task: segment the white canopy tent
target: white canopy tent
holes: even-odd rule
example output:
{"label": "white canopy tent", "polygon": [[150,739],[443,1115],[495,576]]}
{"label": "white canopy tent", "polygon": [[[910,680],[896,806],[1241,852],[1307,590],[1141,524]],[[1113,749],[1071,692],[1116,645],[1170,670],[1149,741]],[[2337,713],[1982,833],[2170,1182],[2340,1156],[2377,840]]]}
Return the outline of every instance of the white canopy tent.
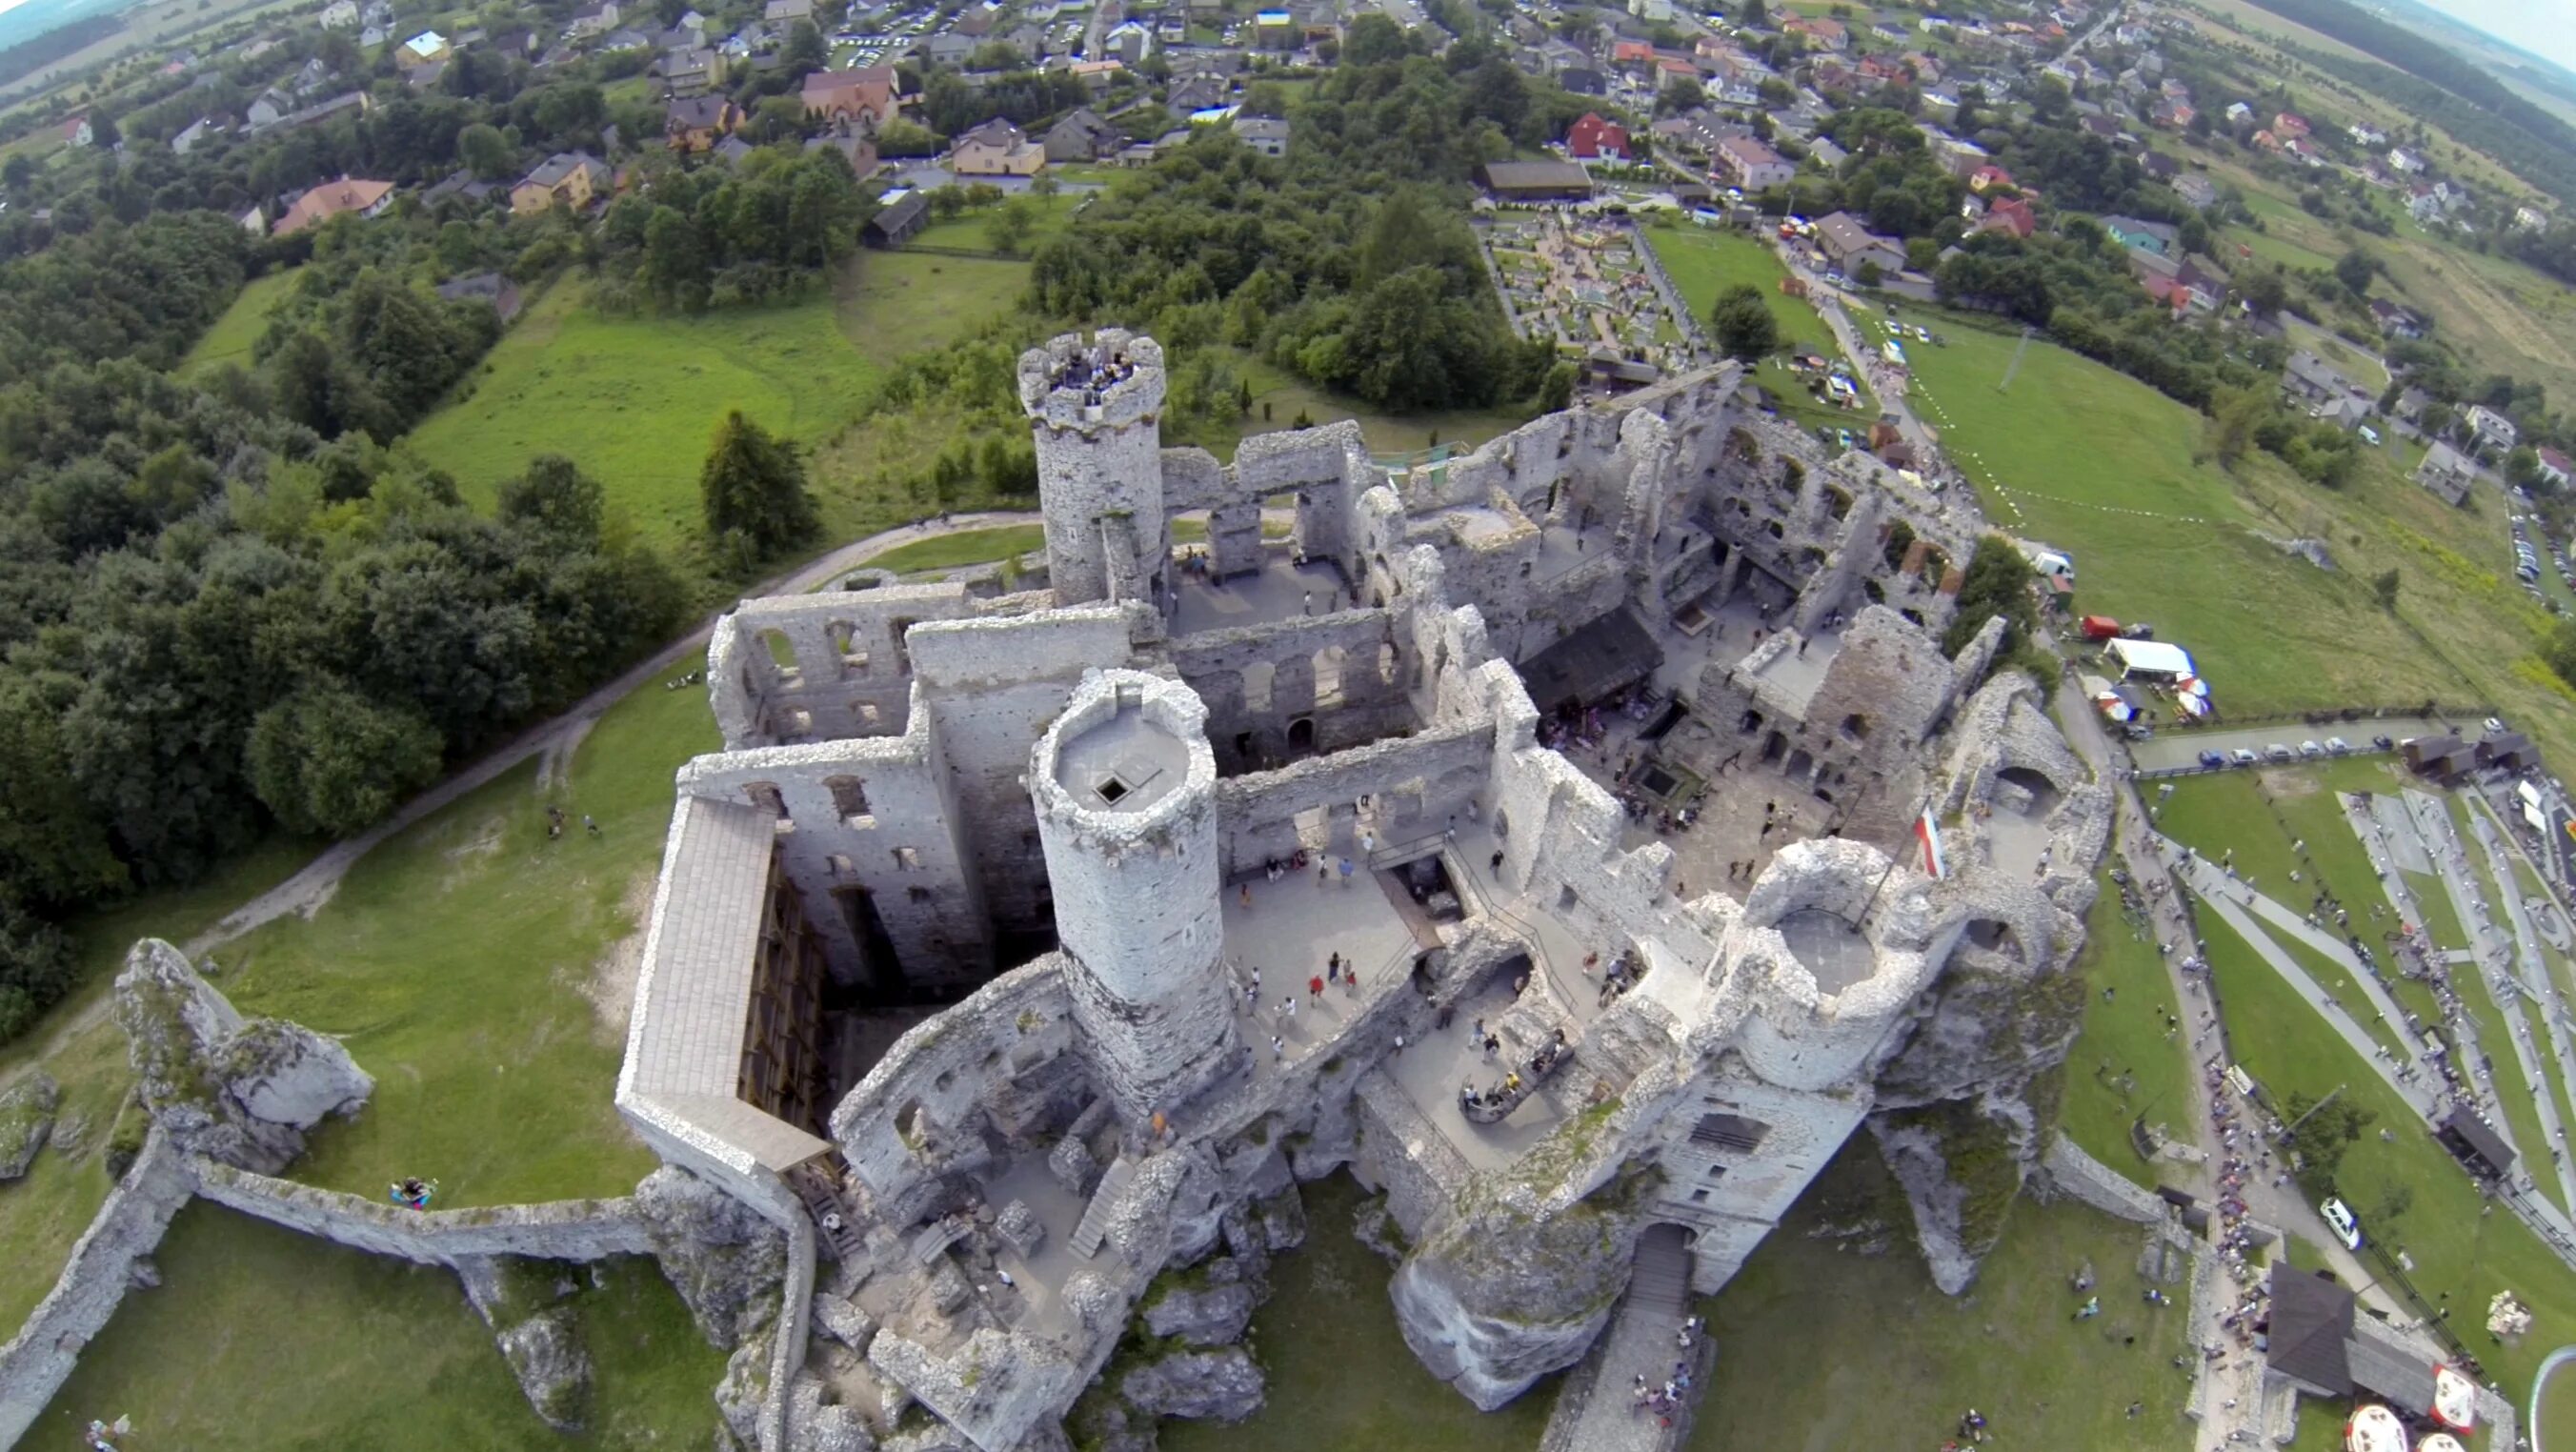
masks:
{"label": "white canopy tent", "polygon": [[2121,665],[2124,677],[2141,676],[2169,679],[2196,674],[2192,659],[2179,647],[2165,642],[2124,639],[2110,640],[2104,650]]}

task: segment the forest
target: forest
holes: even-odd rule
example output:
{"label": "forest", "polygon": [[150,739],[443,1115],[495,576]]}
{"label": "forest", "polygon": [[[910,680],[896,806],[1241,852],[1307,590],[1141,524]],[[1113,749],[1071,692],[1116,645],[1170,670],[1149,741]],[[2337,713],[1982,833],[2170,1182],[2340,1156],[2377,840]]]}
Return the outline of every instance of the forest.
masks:
{"label": "forest", "polygon": [[1501,315],[1462,214],[1474,167],[1555,136],[1581,107],[1564,92],[1529,81],[1483,40],[1460,40],[1438,59],[1380,15],[1353,24],[1339,66],[1296,113],[1297,143],[1285,159],[1262,158],[1222,133],[1204,134],[1134,183],[1122,185],[1085,208],[1065,234],[1037,251],[1030,299],[1038,312],[1080,319],[1111,319],[1152,332],[1170,348],[1220,342],[1250,350],[1314,383],[1394,410],[1481,407],[1533,396],[1554,361],[1551,350],[1514,337]]}

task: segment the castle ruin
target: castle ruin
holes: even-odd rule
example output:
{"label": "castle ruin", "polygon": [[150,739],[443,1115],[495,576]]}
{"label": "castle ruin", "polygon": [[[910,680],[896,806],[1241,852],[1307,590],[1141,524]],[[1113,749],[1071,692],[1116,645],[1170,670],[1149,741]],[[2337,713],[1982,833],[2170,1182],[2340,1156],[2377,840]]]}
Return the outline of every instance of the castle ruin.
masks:
{"label": "castle ruin", "polygon": [[[1853,1131],[1869,1125],[1906,1187],[1936,1280],[1963,1287],[2039,1144],[2080,997],[2071,977],[2110,803],[2055,731],[2032,680],[1995,664],[2002,623],[1943,654],[1974,515],[1856,453],[1828,463],[1807,437],[1745,404],[1732,366],[1539,420],[1455,457],[1376,460],[1353,423],[1250,437],[1232,464],[1160,442],[1163,354],[1150,338],[1103,330],[1026,353],[1017,380],[1038,448],[1045,559],[1023,573],[914,585],[863,572],[835,591],[743,602],[716,630],[707,675],[724,747],[682,769],[616,1103],[656,1151],[774,1222],[789,1243],[788,1293],[767,1349],[763,1445],[1048,1448],[1167,1270],[1272,1244],[1296,1184],[1346,1168],[1380,1192],[1405,1241],[1394,1311],[1423,1364],[1486,1409],[1579,1359],[1611,1320],[1644,1246],[1679,1258],[1695,1291],[1722,1288]],[[1929,872],[1921,823],[1939,834],[1946,870]]]}

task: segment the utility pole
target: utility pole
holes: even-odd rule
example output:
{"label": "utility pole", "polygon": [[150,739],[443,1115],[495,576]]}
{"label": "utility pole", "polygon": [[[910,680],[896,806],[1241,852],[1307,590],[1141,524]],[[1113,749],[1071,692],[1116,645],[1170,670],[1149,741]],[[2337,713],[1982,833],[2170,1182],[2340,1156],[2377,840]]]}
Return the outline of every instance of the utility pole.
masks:
{"label": "utility pole", "polygon": [[2010,361],[2005,375],[1995,388],[1998,393],[2006,393],[2015,376],[2035,330],[2030,325],[2025,324],[2015,351]]}

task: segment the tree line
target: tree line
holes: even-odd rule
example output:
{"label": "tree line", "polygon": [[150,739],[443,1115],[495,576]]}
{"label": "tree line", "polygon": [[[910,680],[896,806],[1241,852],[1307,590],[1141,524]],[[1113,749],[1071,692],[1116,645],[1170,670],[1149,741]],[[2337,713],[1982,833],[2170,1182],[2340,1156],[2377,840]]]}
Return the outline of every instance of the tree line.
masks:
{"label": "tree line", "polygon": [[1215,128],[1094,201],[1034,257],[1031,306],[1051,316],[1115,321],[1151,331],[1170,349],[1220,343],[1249,350],[1311,382],[1393,409],[1480,407],[1531,397],[1555,365],[1551,348],[1515,337],[1494,302],[1474,240],[1461,218],[1473,168],[1556,136],[1582,106],[1560,90],[1527,80],[1483,39],[1459,40],[1439,57],[1380,15],[1353,23],[1338,67],[1296,111],[1294,141],[1286,158],[1263,158]]}

